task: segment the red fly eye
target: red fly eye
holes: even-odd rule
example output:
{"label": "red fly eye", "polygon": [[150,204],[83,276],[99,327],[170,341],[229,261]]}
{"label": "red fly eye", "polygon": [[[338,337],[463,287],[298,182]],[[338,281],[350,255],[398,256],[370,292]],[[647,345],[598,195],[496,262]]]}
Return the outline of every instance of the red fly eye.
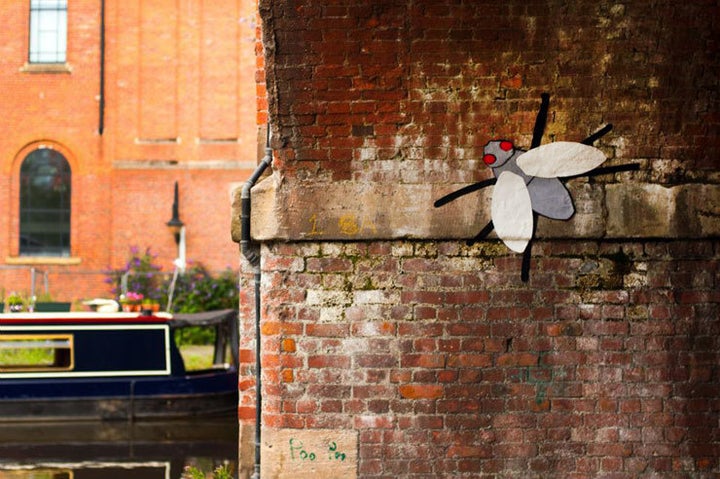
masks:
{"label": "red fly eye", "polygon": [[511,151],[513,148],[513,146],[512,142],[508,141],[501,141],[499,147],[504,151]]}
{"label": "red fly eye", "polygon": [[487,165],[491,165],[496,162],[496,158],[494,155],[490,154],[485,154],[483,158],[484,163]]}

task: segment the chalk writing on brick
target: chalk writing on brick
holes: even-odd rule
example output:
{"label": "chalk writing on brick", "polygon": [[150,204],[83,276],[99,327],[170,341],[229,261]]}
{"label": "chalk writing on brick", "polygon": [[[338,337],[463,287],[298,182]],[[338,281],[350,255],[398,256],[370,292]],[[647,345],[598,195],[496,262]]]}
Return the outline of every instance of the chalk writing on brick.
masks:
{"label": "chalk writing on brick", "polygon": [[[377,234],[377,227],[373,221],[366,217],[353,213],[347,213],[343,214],[336,219],[324,219],[319,217],[317,213],[314,213],[306,220],[310,230],[303,233],[304,237],[319,237],[325,235],[326,233],[330,234],[334,231],[349,237],[356,237],[367,232]],[[333,222],[337,223],[336,228],[333,228]],[[329,227],[330,231],[325,230]]]}
{"label": "chalk writing on brick", "polygon": [[[302,441],[295,438],[290,438],[288,442],[291,460],[308,461],[314,461],[318,458],[315,452],[306,450]],[[345,453],[338,450],[337,442],[333,441],[328,444],[328,459],[331,460],[345,461],[347,456]]]}

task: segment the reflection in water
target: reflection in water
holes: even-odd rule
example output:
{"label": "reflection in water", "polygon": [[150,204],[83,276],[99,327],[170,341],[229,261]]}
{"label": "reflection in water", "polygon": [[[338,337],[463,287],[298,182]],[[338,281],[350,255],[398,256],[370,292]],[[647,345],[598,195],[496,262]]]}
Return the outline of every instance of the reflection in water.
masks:
{"label": "reflection in water", "polygon": [[117,478],[150,479],[168,479],[172,477],[170,463],[120,463],[99,462],[83,464],[41,464],[30,466],[8,465],[6,470],[0,469],[0,479],[113,479]]}
{"label": "reflection in water", "polygon": [[180,479],[184,468],[190,464],[207,472],[221,465],[228,465],[233,472],[238,470],[238,425],[235,417],[185,421],[157,421],[136,423],[124,422],[36,423],[3,424],[0,428],[0,479]]}

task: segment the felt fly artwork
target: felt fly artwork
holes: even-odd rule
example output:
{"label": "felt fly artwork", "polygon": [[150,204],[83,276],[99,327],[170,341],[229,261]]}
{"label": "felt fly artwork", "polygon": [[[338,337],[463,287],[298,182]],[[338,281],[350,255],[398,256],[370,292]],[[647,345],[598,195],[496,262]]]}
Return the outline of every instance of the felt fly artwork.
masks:
{"label": "felt fly artwork", "polygon": [[527,151],[519,148],[507,139],[491,140],[484,148],[483,162],[492,169],[494,177],[468,186],[442,197],[434,203],[434,207],[440,207],[460,197],[488,186],[495,185],[492,197],[491,220],[475,237],[468,241],[468,246],[486,237],[494,229],[497,235],[510,250],[523,254],[521,278],[525,283],[529,278],[531,247],[539,215],[558,220],[569,220],[575,211],[571,196],[560,178],[568,179],[581,176],[591,176],[639,169],[639,165],[632,164],[598,168],[606,159],[603,152],[591,145],[611,130],[613,125],[608,124],[579,143],[562,141],[541,145],[547,118],[549,103],[549,94],[541,94],[541,104],[535,123],[530,147]]}

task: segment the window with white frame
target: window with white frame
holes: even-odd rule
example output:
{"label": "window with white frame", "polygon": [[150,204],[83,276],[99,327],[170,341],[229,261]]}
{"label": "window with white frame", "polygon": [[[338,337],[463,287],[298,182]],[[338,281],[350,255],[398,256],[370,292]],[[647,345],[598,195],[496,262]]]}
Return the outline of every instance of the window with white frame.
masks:
{"label": "window with white frame", "polygon": [[30,0],[30,24],[29,63],[65,63],[67,47],[67,0]]}

